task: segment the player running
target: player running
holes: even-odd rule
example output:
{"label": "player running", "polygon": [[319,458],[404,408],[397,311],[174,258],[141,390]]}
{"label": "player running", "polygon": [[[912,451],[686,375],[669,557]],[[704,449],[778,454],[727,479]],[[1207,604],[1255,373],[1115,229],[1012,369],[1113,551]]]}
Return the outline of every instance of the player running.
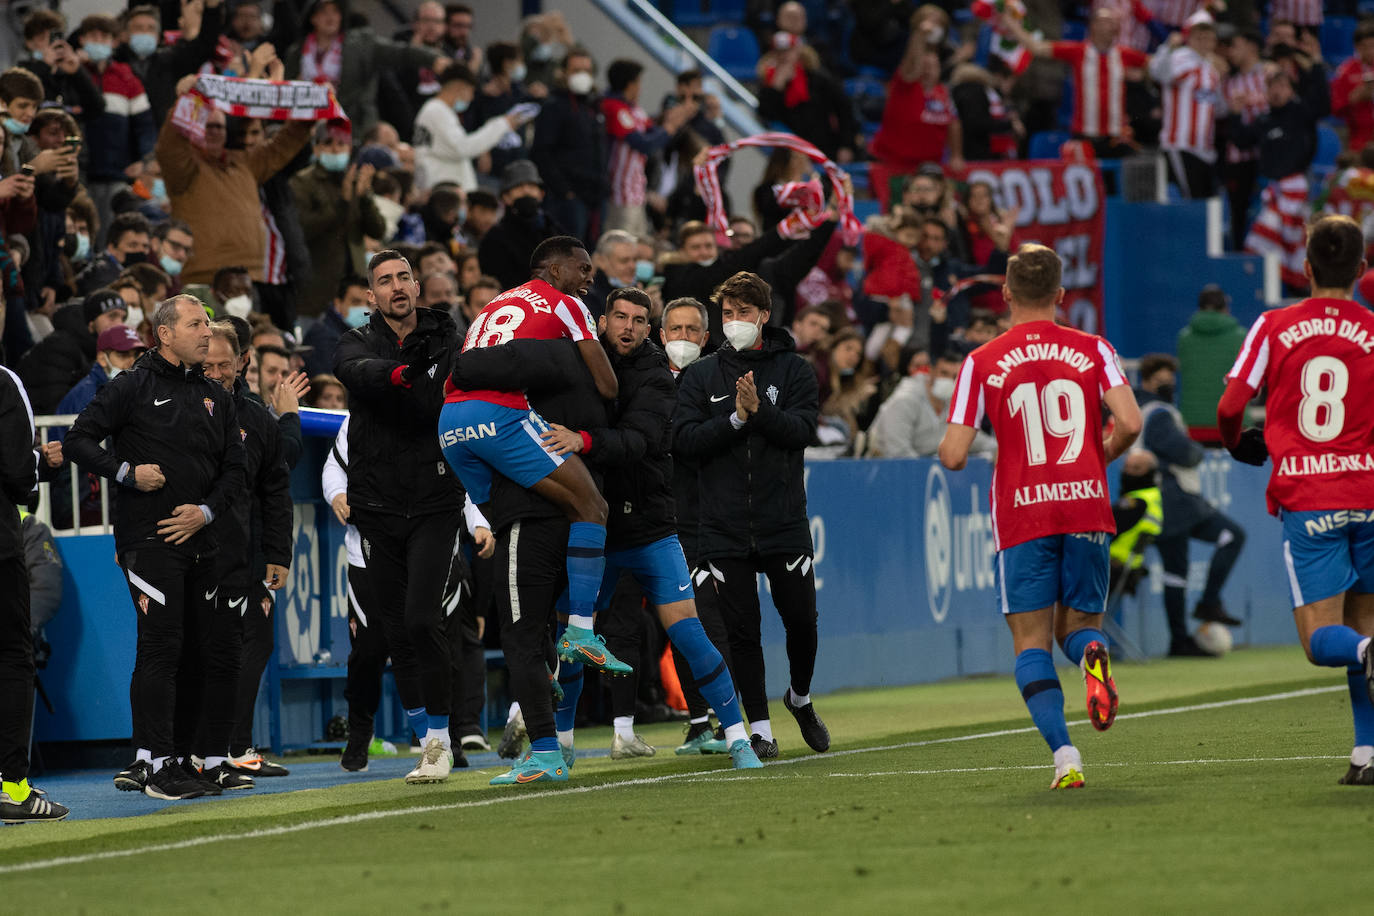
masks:
{"label": "player running", "polygon": [[[1064,697],[1052,660],[1052,638],[1084,674],[1089,715],[1094,727],[1103,732],[1113,723],[1118,703],[1105,636],[1097,627],[1108,595],[1110,537],[1115,530],[1104,467],[1127,450],[1141,432],[1141,416],[1114,349],[1100,337],[1055,324],[1055,311],[1062,302],[1061,261],[1053,249],[1027,243],[1010,259],[1003,294],[1010,308],[1012,328],[973,352],[961,367],[939,456],[945,468],[962,470],[982,417],[989,416],[998,445],[991,496],[999,601],[1014,639],[1016,681],[1033,720],[1054,754],[1055,774],[1051,788],[1076,788],[1085,785],[1081,755],[1070,741],[1063,707]],[[1098,431],[1104,403],[1114,418],[1114,428],[1104,438]]]}
{"label": "player running", "polygon": [[[1283,520],[1283,553],[1299,636],[1309,660],[1315,665],[1346,668],[1355,734],[1350,766],[1339,784],[1374,786],[1374,664],[1370,656],[1370,634],[1374,632],[1374,507],[1374,428],[1374,409],[1365,398],[1374,387],[1374,315],[1351,300],[1353,287],[1366,268],[1361,227],[1348,217],[1332,216],[1319,220],[1309,232],[1304,268],[1313,296],[1288,307],[1263,313],[1248,332],[1218,407],[1218,422],[1224,442],[1237,460],[1260,467],[1268,456],[1275,461],[1267,491],[1268,510]],[[1265,429],[1241,429],[1245,406],[1263,386],[1268,392]]]}
{"label": "player running", "polygon": [[[440,444],[447,462],[458,475],[475,505],[488,503],[495,471],[560,507],[571,521],[566,558],[570,609],[569,625],[556,644],[559,657],[614,674],[627,674],[633,669],[607,651],[601,638],[592,632],[594,608],[604,568],[607,506],[585,465],[573,455],[556,455],[545,449],[541,435],[550,429],[521,391],[459,390],[450,381],[439,425]],[[618,394],[617,378],[599,342],[594,321],[578,296],[587,291],[592,273],[591,260],[582,242],[572,236],[556,236],[538,244],[531,257],[532,280],[496,296],[476,317],[466,335],[463,350],[496,346],[517,339],[573,339],[602,397],[612,399]]]}

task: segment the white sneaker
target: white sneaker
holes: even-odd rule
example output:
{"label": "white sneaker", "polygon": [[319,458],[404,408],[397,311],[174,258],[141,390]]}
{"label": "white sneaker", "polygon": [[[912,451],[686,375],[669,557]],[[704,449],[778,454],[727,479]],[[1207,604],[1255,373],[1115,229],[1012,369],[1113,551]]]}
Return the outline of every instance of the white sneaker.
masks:
{"label": "white sneaker", "polygon": [[476,733],[462,736],[459,741],[460,746],[464,751],[485,752],[491,752],[491,747],[484,735]]}
{"label": "white sneaker", "polygon": [[637,757],[650,757],[655,755],[656,749],[647,743],[636,733],[632,740],[623,740],[619,734],[614,734],[609,757],[613,759],[623,759]]}
{"label": "white sneaker", "polygon": [[453,759],[451,754],[443,745],[439,738],[431,738],[426,742],[418,764],[405,778],[406,784],[423,784],[444,782],[450,774]]}

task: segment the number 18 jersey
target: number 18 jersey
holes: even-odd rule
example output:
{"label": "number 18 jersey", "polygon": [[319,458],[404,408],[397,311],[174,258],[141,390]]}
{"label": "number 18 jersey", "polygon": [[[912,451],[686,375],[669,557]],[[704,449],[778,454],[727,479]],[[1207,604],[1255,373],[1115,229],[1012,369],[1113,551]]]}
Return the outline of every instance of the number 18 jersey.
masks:
{"label": "number 18 jersey", "polygon": [[[518,339],[569,339],[576,341],[597,338],[595,321],[578,297],[564,294],[542,280],[533,280],[498,295],[479,313],[466,334],[463,350],[497,346]],[[518,409],[529,409],[529,403],[522,392],[480,391],[462,391],[453,388],[450,381],[446,386],[446,403],[475,400]]]}
{"label": "number 18 jersey", "polygon": [[1228,378],[1242,381],[1252,393],[1267,385],[1265,439],[1273,466],[1266,497],[1270,512],[1369,508],[1374,502],[1374,355],[1374,313],[1350,300],[1315,298],[1262,314],[1251,328]]}
{"label": "number 18 jersey", "polygon": [[998,447],[990,499],[996,550],[1004,550],[1040,537],[1081,532],[1116,532],[1106,480],[1102,427],[1103,395],[1110,389],[1127,383],[1116,352],[1105,339],[1049,321],[1020,323],[972,352],[959,371],[948,422],[977,428],[985,415],[989,418]]}

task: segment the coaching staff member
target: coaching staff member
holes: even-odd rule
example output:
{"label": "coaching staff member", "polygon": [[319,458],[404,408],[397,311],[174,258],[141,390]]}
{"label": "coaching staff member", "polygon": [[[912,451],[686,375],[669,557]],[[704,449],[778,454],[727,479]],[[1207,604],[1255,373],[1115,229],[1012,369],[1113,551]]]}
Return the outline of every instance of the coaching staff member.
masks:
{"label": "coaching staff member", "polygon": [[463,489],[441,454],[437,432],[445,382],[460,343],[455,324],[446,311],[416,307],[419,289],[408,260],[395,250],[384,250],[373,256],[368,267],[369,301],[373,309],[368,323],[343,334],[336,349],[335,374],[348,389],[350,407],[348,497],[352,520],[360,533],[372,589],[386,630],[398,691],[416,734],[424,737],[421,760],[405,781],[412,783],[442,782],[450,773],[452,744],[448,727],[452,674],[442,607],[445,578],[462,524]]}
{"label": "coaching staff member", "polygon": [[757,572],[764,572],[785,629],[791,681],[783,702],[796,718],[805,742],[816,751],[828,750],[830,737],[809,699],[817,649],[817,618],[812,546],[804,485],[803,452],[816,436],[819,391],[814,371],[796,351],[789,332],[768,325],[772,301],[771,287],[756,274],[740,271],[718,286],[712,299],[721,312],[726,341],[715,353],[689,365],[680,377],[674,444],[683,457],[699,462],[699,521],[698,558],[714,579],[729,638],[732,669],[748,717],[754,750],[760,759],[779,756],[768,713]]}
{"label": "coaching staff member", "polygon": [[[136,664],[130,689],[137,762],[115,778],[120,788],[140,789],[153,798],[174,799],[199,797],[207,788],[184,771],[172,757],[177,675],[186,620],[194,614],[200,633],[224,632],[226,628],[212,628],[219,583],[214,532],[205,528],[245,493],[245,458],[234,403],[226,390],[205,378],[202,368],[212,336],[203,304],[193,296],[180,295],[161,302],[151,320],[159,345],[102,389],[77,419],[64,442],[65,454],[84,469],[123,485],[115,504],[114,532],[118,561],[126,574],[138,624]],[[205,675],[205,717],[226,735],[232,723],[237,654],[204,641],[199,659]],[[113,450],[101,444],[112,436]]]}

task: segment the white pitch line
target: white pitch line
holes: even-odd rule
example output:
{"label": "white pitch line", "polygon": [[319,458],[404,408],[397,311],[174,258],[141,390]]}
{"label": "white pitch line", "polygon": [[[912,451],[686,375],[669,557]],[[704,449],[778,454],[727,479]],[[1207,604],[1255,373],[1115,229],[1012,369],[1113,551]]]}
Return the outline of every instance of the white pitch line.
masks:
{"label": "white pitch line", "polygon": [[[75,865],[152,853],[181,850],[225,841],[264,838],[323,828],[393,818],[484,807],[502,804],[562,797],[623,787],[658,784],[674,780],[717,781],[734,775],[733,769],[716,774],[694,772],[630,779],[527,794],[509,794],[487,799],[366,812],[228,834],[197,837],[174,842],[1,865],[0,874],[36,871],[66,865]],[[912,748],[1033,732],[1035,728],[1017,728],[832,752],[819,755],[774,761],[767,768],[869,753]],[[1120,715],[1118,719],[1141,718],[1290,699],[1347,690],[1343,687],[1315,688]],[[966,770],[939,771],[864,775],[929,775],[940,772],[958,773]],[[989,769],[1038,769],[1042,767],[1009,767]],[[1087,720],[1078,720],[1069,725],[1085,724]],[[1310,758],[1275,758],[1300,760]]]}

